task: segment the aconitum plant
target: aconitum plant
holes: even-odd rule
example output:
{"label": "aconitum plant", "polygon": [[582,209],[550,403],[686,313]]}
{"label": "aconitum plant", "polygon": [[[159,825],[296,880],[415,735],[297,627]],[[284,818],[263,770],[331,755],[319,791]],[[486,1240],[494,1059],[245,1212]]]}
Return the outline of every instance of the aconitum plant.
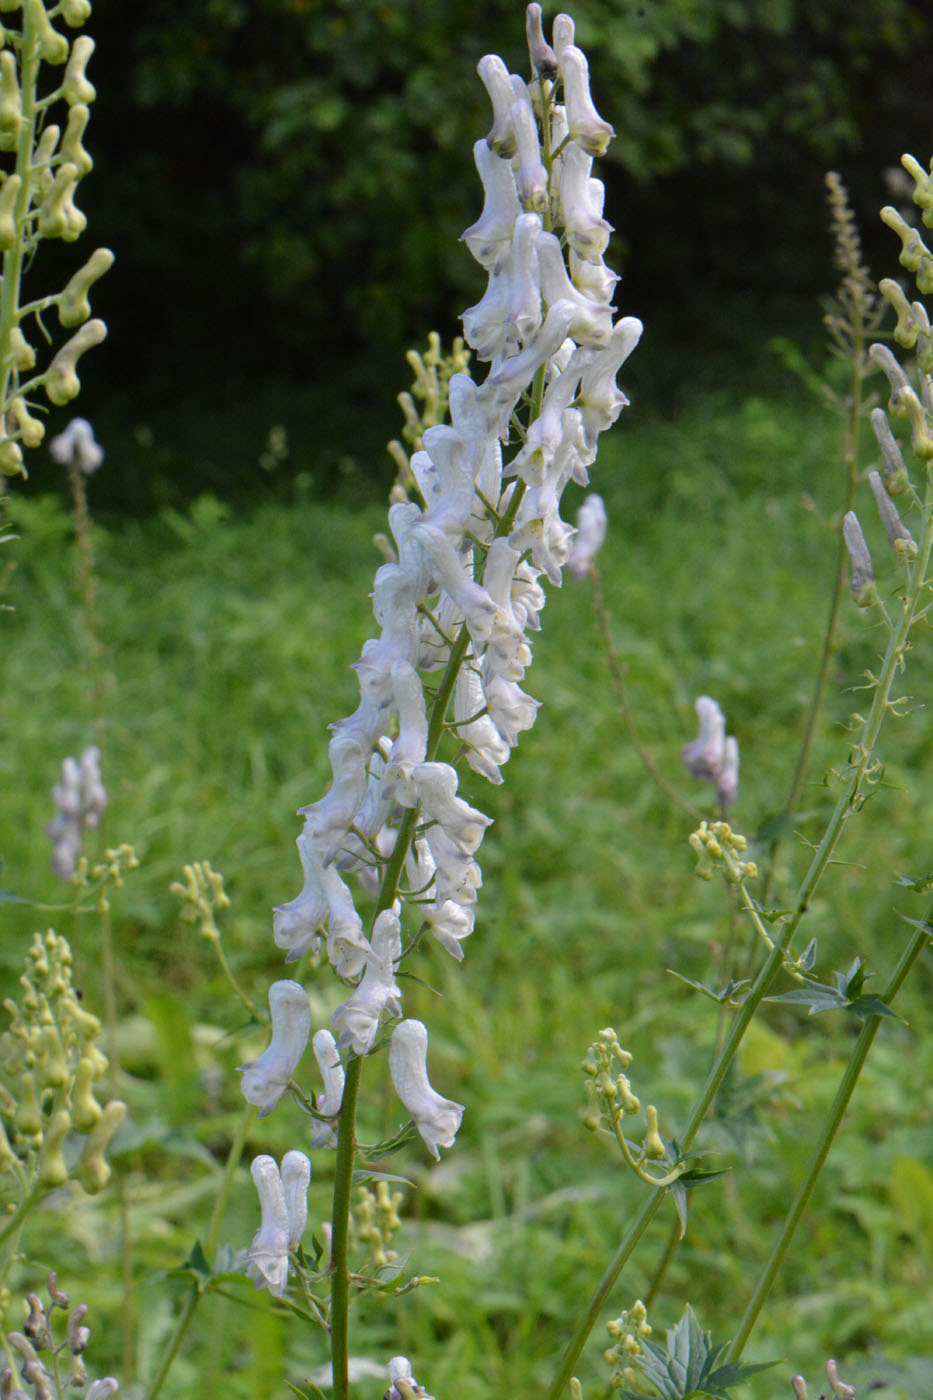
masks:
{"label": "aconitum plant", "polygon": [[[331,1233],[331,1294],[327,1307],[332,1339],[335,1394],[347,1393],[348,1196],[356,1159],[355,1114],[365,1062],[386,1059],[401,1106],[433,1157],[452,1147],[465,1108],[431,1085],[428,1069],[429,1027],[406,1017],[397,973],[428,935],[459,961],[474,924],[482,878],[477,855],[491,820],[459,794],[459,764],[497,784],[513,747],[534,723],[538,702],[523,688],[545,599],[543,580],[559,586],[575,533],[559,514],[567,483],[587,484],[601,433],[615,422],[627,400],[615,377],[641,336],[641,322],[613,310],[617,277],[604,260],[611,229],[603,214],[603,186],[592,170],[614,134],[591,100],[586,60],[567,15],[555,19],[552,45],[543,38],[540,5],[527,10],[530,78],[512,74],[497,55],[483,57],[478,72],[492,103],[492,129],[473,149],[485,196],[482,213],[462,238],[489,278],[483,298],[463,314],[464,336],[486,373],[455,372],[446,388],[450,422],[428,427],[409,464],[411,485],[388,511],[393,555],[374,575],[373,610],[378,629],[355,663],[361,695],[357,710],[330,726],[331,787],[301,811],[305,823],[297,842],[304,878],[302,892],[275,911],[274,938],[290,964],[322,950],[349,993],[325,1032],[327,1074],[346,1076],[339,1102],[328,1087],[316,1140],[337,1148],[337,1183]],[[244,1094],[264,1112],[272,1110],[296,1071],[311,1030],[306,996],[297,982],[281,980],[269,992],[274,1034],[269,1050],[244,1068]],[[258,1284],[280,1288],[280,1259],[267,1275],[255,1249],[250,1262]]]}

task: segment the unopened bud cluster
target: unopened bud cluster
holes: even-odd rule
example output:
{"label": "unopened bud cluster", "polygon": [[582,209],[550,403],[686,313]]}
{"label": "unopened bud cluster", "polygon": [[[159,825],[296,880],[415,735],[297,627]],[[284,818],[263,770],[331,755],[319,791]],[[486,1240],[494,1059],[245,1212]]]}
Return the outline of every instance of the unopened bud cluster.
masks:
{"label": "unopened bud cluster", "polygon": [[727,822],[719,821],[709,824],[705,821],[689,836],[689,843],[697,856],[696,874],[702,879],[711,880],[718,869],[728,883],[735,884],[757,877],[758,871],[755,863],[741,858],[748,847],[745,836],[734,832]]}
{"label": "unopened bud cluster", "polygon": [[358,1245],[363,1249],[369,1267],[377,1269],[394,1262],[399,1256],[390,1246],[393,1237],[401,1227],[401,1220],[398,1213],[403,1201],[402,1192],[392,1192],[387,1181],[377,1181],[373,1192],[365,1185],[359,1187],[352,1215],[353,1232]]}
{"label": "unopened bud cluster", "polygon": [[[581,1120],[593,1132],[605,1128],[617,1133],[626,1115],[637,1115],[643,1111],[626,1072],[632,1061],[633,1056],[622,1048],[615,1029],[607,1028],[600,1031],[596,1039],[589,1047],[583,1062],[584,1088],[587,1104]],[[657,1111],[652,1104],[644,1109],[646,1128],[642,1144],[643,1158],[659,1160],[665,1156],[665,1148],[658,1129]]]}
{"label": "unopened bud cluster", "polygon": [[[127,1106],[115,1098],[101,1106],[94,1089],[108,1072],[109,1064],[97,1043],[101,1033],[101,1022],[82,1006],[72,985],[70,947],[65,939],[50,930],[43,935],[36,932],[28,953],[18,1001],[8,998],[2,1003],[12,1022],[0,1037],[0,1189],[5,1200],[16,1200],[35,1184],[47,1190],[60,1186],[71,1176],[92,1194],[102,1189],[111,1174],[104,1155],[114,1132],[125,1116]],[[64,1151],[65,1140],[75,1133],[85,1137],[77,1162],[69,1168]]]}
{"label": "unopened bud cluster", "polygon": [[[38,1294],[29,1293],[24,1301],[25,1320],[22,1329],[7,1332],[7,1354],[16,1364],[18,1376],[11,1365],[0,1370],[0,1400],[64,1400],[65,1394],[75,1395],[83,1389],[83,1400],[109,1400],[120,1388],[112,1376],[96,1380],[89,1384],[84,1355],[92,1334],[86,1323],[89,1308],[82,1302],[72,1307],[69,1294],[59,1288],[55,1271],[48,1275],[49,1302],[45,1304]],[[29,1393],[19,1387],[18,1382],[30,1387]]]}
{"label": "unopened bud cluster", "polygon": [[182,900],[184,907],[180,918],[185,922],[198,924],[200,935],[210,942],[218,943],[220,936],[214,915],[230,908],[230,901],[225,891],[223,875],[213,870],[209,862],[196,861],[183,867],[184,882],[173,882],[170,886],[170,891]]}
{"label": "unopened bud cluster", "polygon": [[629,1310],[624,1310],[617,1318],[607,1322],[607,1329],[612,1345],[604,1351],[604,1358],[611,1366],[610,1385],[611,1390],[632,1389],[639,1384],[641,1373],[632,1363],[643,1352],[642,1341],[651,1335],[652,1329],[647,1320],[647,1310],[642,1300],[637,1300]]}
{"label": "unopened bud cluster", "polygon": [[[434,1090],[427,1072],[428,1031],[421,1021],[404,1017],[399,971],[404,949],[426,934],[458,961],[473,926],[481,874],[476,856],[490,820],[461,794],[457,758],[493,784],[539,707],[522,687],[545,600],[543,578],[559,586],[575,532],[559,515],[567,483],[587,484],[600,433],[613,424],[627,401],[615,378],[643,329],[635,318],[616,319],[612,303],[618,278],[603,260],[612,228],[602,215],[603,187],[591,169],[613,135],[590,98],[587,64],[567,15],[555,18],[551,44],[543,36],[540,5],[528,6],[529,77],[511,73],[501,58],[488,54],[477,66],[492,106],[492,127],[473,149],[485,196],[481,215],[462,237],[488,278],[485,294],[463,314],[464,341],[488,370],[481,383],[472,378],[461,346],[446,363],[434,338],[425,357],[411,357],[422,407],[403,397],[410,457],[399,443],[391,451],[404,475],[394,493],[371,597],[377,630],[354,665],[361,695],[355,712],[330,726],[331,785],[323,797],[300,809],[305,824],[297,842],[305,882],[298,896],[276,908],[272,936],[289,963],[324,952],[349,994],[313,1042],[325,1092],[313,1096],[312,1145],[336,1143],[346,1063],[381,1046],[389,1028],[389,1071],[398,1096],[432,1156],[453,1145],[464,1107]],[[292,1083],[312,1028],[308,997],[299,982],[283,979],[269,991],[273,1038],[264,1054],[242,1066],[244,1096],[268,1114]],[[361,894],[379,909],[367,930],[356,900]],[[401,1395],[409,1383],[400,1373],[394,1388]]]}
{"label": "unopened bud cluster", "polygon": [[[33,396],[41,389],[54,407],[69,403],[81,390],[76,368],[81,355],[106,337],[105,322],[91,318],[89,289],[113,264],[113,253],[100,247],[72,275],[61,292],[21,304],[19,280],[42,240],[77,241],[87,224],[75,200],[79,184],[94,165],[83,143],[95,90],[85,71],[95,45],[85,34],[70,38],[66,30],[81,29],[91,12],[90,0],[72,0],[52,6],[44,0],[26,0],[21,4],[6,2],[0,52],[0,152],[10,152],[8,167],[0,169],[0,250],[4,255],[4,288],[0,320],[0,472],[10,475],[25,471],[22,448],[39,445],[46,431]],[[37,348],[45,349],[42,336],[29,341],[25,329],[42,311],[55,307],[60,325],[75,332],[57,349],[44,369],[37,369]],[[19,9],[19,24],[12,16]]]}

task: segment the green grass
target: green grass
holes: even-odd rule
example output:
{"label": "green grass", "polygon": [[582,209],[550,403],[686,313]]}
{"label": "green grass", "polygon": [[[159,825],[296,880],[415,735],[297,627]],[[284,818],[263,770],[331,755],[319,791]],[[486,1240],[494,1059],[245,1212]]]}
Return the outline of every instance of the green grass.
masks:
{"label": "green grass", "polygon": [[[365,1302],[356,1351],[381,1364],[401,1350],[439,1400],[537,1396],[642,1189],[580,1125],[582,1054],[598,1028],[612,1023],[636,1058],[630,1075],[642,1100],[658,1104],[663,1131],[677,1131],[717,1036],[717,1009],[667,974],[721,980],[730,914],[722,889],[694,879],[689,820],[666,803],[643,770],[616,713],[587,588],[569,581],[549,598],[527,688],[545,703],[494,790],[468,773],[461,790],[496,819],[479,854],[486,884],[462,968],[430,946],[405,989],[406,1010],[431,1026],[433,1082],[468,1106],[456,1148],[430,1171],[416,1152],[391,1165],[417,1181],[402,1238],[413,1272],[443,1279],[395,1302]],[[262,1044],[167,888],[187,860],[206,859],[224,873],[235,905],[223,924],[229,960],[257,1000],[283,968],[271,939],[271,908],[299,890],[295,808],[319,796],[327,781],[326,725],[356,707],[352,661],[374,628],[368,598],[384,511],[373,503],[321,505],[298,489],[293,502],[234,515],[211,496],[152,520],[113,522],[96,536],[106,696],[101,734],[110,804],[101,843],[134,842],[142,864],[113,901],[124,1060],[136,1138],[121,1160],[135,1221],[137,1364],[152,1368],[172,1322],[160,1273],[184,1260],[210,1212],[220,1162],[242,1107],[234,1067]],[[742,747],[742,784],[733,824],[752,838],[784,800],[808,701],[834,567],[835,538],[826,524],[842,495],[837,423],[792,395],[786,400],[704,398],[669,422],[622,418],[593,473],[612,522],[600,569],[639,727],[661,770],[697,804],[706,792],[680,772],[679,748],[694,732],[693,697],[707,691],[719,700]],[[797,1369],[817,1388],[823,1358],[838,1354],[846,1380],[912,1376],[916,1400],[930,1376],[909,1359],[933,1353],[929,1298],[933,1228],[931,1041],[924,1034],[932,982],[927,958],[898,1007],[911,1023],[883,1028],[850,1119],[747,1358],[786,1358],[750,1390],[760,1400],[786,1400]],[[689,1231],[650,1317],[662,1335],[688,1297],[718,1340],[734,1329],[844,1064],[855,1025],[771,1005],[748,1042],[722,1113],[705,1137],[730,1173],[693,1198]],[[53,497],[13,498],[5,634],[3,885],[46,906],[62,904],[43,833],[61,760],[96,738],[69,522]],[[884,977],[919,899],[893,888],[894,873],[930,869],[929,731],[922,712],[890,724],[882,743],[886,777],[851,832],[809,918],[825,973],[861,954]],[[284,1393],[278,1376],[311,1374],[326,1357],[320,1335],[272,1316],[266,1297],[232,1286],[236,1299],[209,1299],[165,1395]],[[92,1375],[120,1369],[115,1195],[90,1202],[70,1194],[43,1213],[28,1240],[41,1266],[25,1274],[23,1292],[50,1266],[93,1310]],[[797,828],[779,850],[776,902],[790,897],[834,798],[822,775],[845,760],[844,721],[865,699],[855,689],[885,643],[875,619],[846,601],[826,718]],[[13,988],[31,930],[51,922],[72,939],[87,1006],[102,1007],[99,938],[92,918],[8,903],[0,960],[5,987]],[[645,1291],[671,1225],[665,1210],[615,1292],[617,1310]],[[296,1107],[286,1104],[251,1130],[248,1154],[303,1144],[305,1128]],[[398,1125],[382,1062],[366,1066],[364,1136]],[[243,1250],[257,1225],[256,1199],[244,1165],[221,1240]],[[892,563],[864,487],[859,501],[883,596],[896,587]],[[320,1024],[340,997],[330,973],[301,968]],[[933,664],[921,633],[905,687],[921,704],[931,691]],[[581,1375],[589,1400],[605,1388],[604,1335],[594,1335]],[[311,1221],[327,1217],[331,1160],[316,1152]],[[752,1075],[764,1075],[752,1107],[742,1097]],[[385,1386],[369,1379],[358,1393],[377,1397]]]}

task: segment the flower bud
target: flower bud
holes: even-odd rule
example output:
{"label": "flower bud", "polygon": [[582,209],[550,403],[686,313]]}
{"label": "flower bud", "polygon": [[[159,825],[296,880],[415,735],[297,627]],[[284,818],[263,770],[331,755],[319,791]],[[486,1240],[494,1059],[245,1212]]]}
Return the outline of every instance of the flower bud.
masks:
{"label": "flower bud", "polygon": [[904,348],[912,349],[916,343],[919,332],[924,329],[929,333],[929,323],[923,304],[919,302],[909,303],[905,294],[898,282],[887,277],[879,282],[879,289],[897,314],[898,321],[893,333],[895,341]]}
{"label": "flower bud", "polygon": [[91,14],[91,5],[90,0],[61,0],[60,8],[64,21],[69,27],[76,28],[84,24]]}
{"label": "flower bud", "polygon": [[539,78],[551,81],[558,75],[558,61],[553,49],[546,41],[543,33],[541,4],[531,2],[526,9],[526,36],[531,64]]}
{"label": "flower bud", "polygon": [[[22,122],[22,105],[14,54],[9,50],[4,50],[0,55],[0,150],[11,150],[15,148]],[[19,181],[20,176],[7,176],[7,184],[12,177]]]}
{"label": "flower bud", "polygon": [[26,7],[28,18],[37,37],[39,57],[45,62],[55,66],[65,63],[69,55],[69,45],[67,39],[55,30],[47,14],[42,0],[26,0]]}
{"label": "flower bud", "polygon": [[14,326],[10,333],[9,345],[13,363],[20,372],[30,371],[36,364],[35,352],[26,339],[19,326]]}
{"label": "flower bud", "polygon": [[70,110],[64,137],[61,143],[60,152],[63,159],[75,165],[80,179],[93,170],[93,160],[82,144],[82,138],[89,119],[89,107],[83,103],[75,103]]}
{"label": "flower bud", "polygon": [[79,177],[78,169],[73,163],[66,161],[59,167],[39,209],[38,228],[44,238],[62,238],[65,242],[75,241],[86,226],[86,218],[74,204],[73,197]]}
{"label": "flower bud", "polygon": [[16,1133],[24,1137],[38,1137],[42,1132],[43,1126],[42,1115],[37,1095],[34,1075],[30,1070],[26,1070],[20,1076],[18,1101],[13,1121]]}
{"label": "flower bud", "polygon": [[921,293],[927,294],[933,291],[933,255],[924,243],[917,229],[908,224],[898,211],[890,206],[885,206],[881,211],[880,216],[883,222],[901,237],[902,245],[899,260],[902,266],[914,273],[916,282]]}
{"label": "flower bud", "polygon": [[900,541],[900,552],[909,554],[914,558],[917,553],[917,548],[912,536],[902,522],[878,471],[871,471],[869,475],[869,480],[875,499],[881,521],[885,528],[890,543],[896,550]]}
{"label": "flower bud", "polygon": [[62,1145],[72,1125],[70,1115],[65,1109],[58,1109],[44,1129],[42,1151],[39,1163],[39,1181],[44,1188],[49,1189],[62,1185],[67,1179],[68,1173],[62,1150]]}
{"label": "flower bud", "polygon": [[843,535],[850,559],[852,574],[850,583],[852,594],[857,606],[864,608],[871,606],[877,598],[871,557],[855,512],[849,510],[843,519]]}
{"label": "flower bud", "polygon": [[14,421],[25,446],[29,448],[37,447],[43,439],[45,434],[45,424],[40,420],[30,415],[25,401],[20,397],[16,397],[11,403],[9,412],[10,416]]}
{"label": "flower bud", "polygon": [[105,1186],[111,1174],[111,1168],[103,1157],[112,1137],[125,1118],[127,1111],[126,1104],[119,1100],[110,1100],[104,1108],[98,1122],[89,1134],[74,1175],[89,1194],[96,1194]]}
{"label": "flower bud", "polygon": [[513,121],[513,106],[517,95],[512,83],[512,79],[504,62],[498,55],[485,55],[477,64],[477,72],[489,95],[493,108],[493,125],[486,139],[488,147],[498,156],[510,159],[516,154],[517,144]]}
{"label": "flower bud", "polygon": [[81,1133],[90,1133],[100,1120],[102,1112],[101,1106],[95,1098],[92,1087],[96,1077],[97,1066],[89,1057],[84,1056],[79,1060],[72,1091],[72,1119],[75,1129]]}
{"label": "flower bud", "polygon": [[22,183],[21,178],[18,174],[10,173],[0,188],[0,251],[8,251],[16,246],[18,235],[17,225],[15,219],[15,205]]}
{"label": "flower bud", "polygon": [[890,428],[885,411],[877,407],[871,411],[871,425],[884,457],[883,475],[885,487],[889,495],[893,497],[902,494],[909,486],[909,475],[898,444]]}
{"label": "flower bud", "polygon": [[58,350],[49,367],[44,385],[47,396],[54,405],[61,406],[73,399],[80,391],[80,382],[75,371],[76,362],[82,354],[105,339],[107,332],[106,324],[98,318],[87,322]]}
{"label": "flower bud", "polygon": [[88,1307],[84,1304],[78,1304],[70,1312],[66,1326],[66,1335],[69,1348],[72,1355],[81,1355],[86,1348],[90,1339],[90,1329],[83,1323],[88,1313]]}
{"label": "flower bud", "polygon": [[86,78],[84,70],[94,50],[94,41],[88,36],[80,36],[74,41],[62,84],[62,95],[69,106],[76,104],[90,105],[96,97],[96,89]]}
{"label": "flower bud", "polygon": [[665,1148],[658,1130],[658,1117],[656,1108],[652,1105],[646,1105],[645,1114],[647,1125],[647,1129],[643,1143],[646,1155],[650,1158],[660,1160],[665,1156]]}

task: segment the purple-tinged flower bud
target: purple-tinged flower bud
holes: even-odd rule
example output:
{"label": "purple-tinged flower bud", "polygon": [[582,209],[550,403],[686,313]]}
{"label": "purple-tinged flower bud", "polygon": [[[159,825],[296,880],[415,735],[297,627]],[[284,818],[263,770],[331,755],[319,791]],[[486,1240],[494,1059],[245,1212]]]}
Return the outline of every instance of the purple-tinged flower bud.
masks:
{"label": "purple-tinged flower bud", "polygon": [[588,63],[583,52],[572,44],[568,44],[559,51],[559,60],[563,81],[565,106],[571,141],[577,142],[589,155],[598,156],[603,155],[615,133],[613,127],[601,118],[595,108],[590,95]]}
{"label": "purple-tinged flower bud", "polygon": [[605,539],[608,521],[603,501],[599,495],[591,492],[582,504],[577,516],[577,532],[573,542],[572,552],[566,566],[574,578],[581,581],[588,574]]}
{"label": "purple-tinged flower bud", "polygon": [[849,555],[852,573],[850,583],[852,594],[857,606],[865,609],[877,600],[877,594],[871,557],[855,512],[849,510],[843,519],[843,535]]}
{"label": "purple-tinged flower bud", "polygon": [[871,411],[871,424],[884,458],[883,474],[885,486],[888,493],[892,497],[902,494],[909,486],[909,475],[898,444],[891,430],[885,411],[878,406]]}
{"label": "purple-tinged flower bud", "polygon": [[493,125],[486,139],[488,147],[499,156],[510,160],[518,149],[513,121],[513,107],[517,95],[510,75],[503,60],[497,55],[485,55],[477,64],[477,72],[486,89],[493,107]]}
{"label": "purple-tinged flower bud", "polygon": [[869,474],[869,480],[875,499],[879,514],[891,545],[899,554],[906,554],[910,557],[916,557],[917,547],[910,532],[902,523],[896,508],[878,472],[872,470]]}
{"label": "purple-tinged flower bud", "polygon": [[284,1093],[304,1053],[311,1028],[311,1015],[308,997],[303,987],[291,980],[281,980],[272,984],[268,996],[272,1027],[272,1040],[261,1056],[238,1067],[243,1076],[242,1090],[246,1101],[260,1107],[259,1117],[266,1117],[274,1108]]}
{"label": "purple-tinged flower bud", "polygon": [[539,3],[531,3],[526,6],[526,35],[530,59],[532,67],[539,77],[546,80],[552,80],[558,75],[558,62],[554,51],[544,38],[542,23],[542,9]]}
{"label": "purple-tinged flower bud", "polygon": [[391,1038],[389,1052],[390,1073],[398,1096],[410,1114],[430,1153],[439,1161],[439,1147],[452,1148],[465,1106],[440,1096],[432,1087],[427,1076],[426,1061],[428,1037],[425,1025],[418,1020],[404,1020],[396,1027]]}

